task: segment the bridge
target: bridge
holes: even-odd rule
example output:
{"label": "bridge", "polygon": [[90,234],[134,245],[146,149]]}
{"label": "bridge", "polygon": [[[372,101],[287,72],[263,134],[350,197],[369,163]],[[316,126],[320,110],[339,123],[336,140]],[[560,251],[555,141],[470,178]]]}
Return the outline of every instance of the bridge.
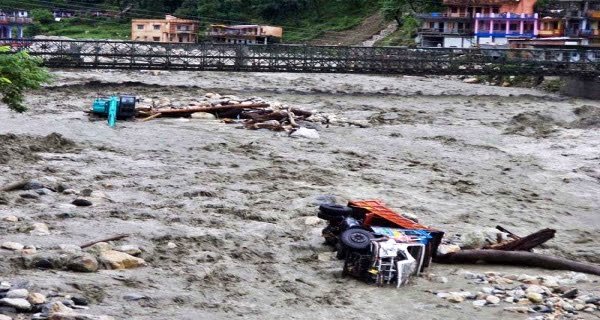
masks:
{"label": "bridge", "polygon": [[600,76],[600,48],[554,49],[480,49],[377,47],[353,47],[286,45],[248,45],[201,43],[195,44],[156,43],[121,41],[36,40],[26,39],[0,39],[0,44],[9,45],[13,52],[25,49],[32,55],[43,59],[45,66],[52,68],[151,70],[224,71],[251,72],[343,73],[405,75],[520,75],[543,76],[568,76],[582,78],[594,78]]}

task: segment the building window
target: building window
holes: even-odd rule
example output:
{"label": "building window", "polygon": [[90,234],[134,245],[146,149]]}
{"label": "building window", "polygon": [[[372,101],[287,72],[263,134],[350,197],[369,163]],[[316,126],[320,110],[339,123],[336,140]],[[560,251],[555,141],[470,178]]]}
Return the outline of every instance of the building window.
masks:
{"label": "building window", "polygon": [[160,37],[153,37],[153,41],[158,42],[160,41]]}
{"label": "building window", "polygon": [[159,25],[153,25],[154,30],[160,30],[161,26]]}
{"label": "building window", "polygon": [[142,24],[138,24],[137,26],[137,30],[143,30],[144,29],[144,25]]}

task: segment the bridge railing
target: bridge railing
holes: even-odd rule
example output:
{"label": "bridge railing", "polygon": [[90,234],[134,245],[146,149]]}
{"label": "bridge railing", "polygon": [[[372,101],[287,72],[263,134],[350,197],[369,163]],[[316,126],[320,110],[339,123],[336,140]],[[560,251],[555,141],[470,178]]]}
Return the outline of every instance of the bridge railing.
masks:
{"label": "bridge railing", "polygon": [[381,47],[308,46],[300,45],[251,45],[202,43],[192,44],[115,41],[55,40],[0,39],[0,44],[5,43],[12,47],[13,51],[27,50],[31,55],[41,57],[48,67],[77,68],[196,70],[274,72],[321,72],[399,74],[492,74],[569,75],[573,73],[584,76],[600,76],[600,50],[591,48],[565,49],[480,49]]}

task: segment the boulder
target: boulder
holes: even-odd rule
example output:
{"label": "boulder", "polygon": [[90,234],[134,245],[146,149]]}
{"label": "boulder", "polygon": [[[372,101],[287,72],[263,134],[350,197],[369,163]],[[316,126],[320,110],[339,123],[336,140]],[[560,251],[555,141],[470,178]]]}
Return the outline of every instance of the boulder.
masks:
{"label": "boulder", "polygon": [[45,305],[42,309],[42,312],[51,316],[57,314],[66,314],[64,315],[71,314],[71,315],[75,314],[74,310],[66,306],[61,302],[57,301]]}
{"label": "boulder", "polygon": [[443,255],[460,251],[461,249],[458,245],[452,244],[442,244],[438,246],[438,251],[437,251],[439,255]]}
{"label": "boulder", "polygon": [[23,299],[28,297],[29,293],[27,289],[15,289],[7,292],[5,296],[7,298],[23,298]]}
{"label": "boulder", "polygon": [[33,235],[49,235],[50,233],[48,226],[44,223],[33,223],[32,228],[33,226],[33,230],[30,233]]}
{"label": "boulder", "polygon": [[92,206],[92,202],[88,200],[80,198],[73,200],[72,203],[73,205],[83,207],[88,206]]}
{"label": "boulder", "polygon": [[490,295],[486,297],[486,301],[490,304],[496,305],[496,304],[500,303],[501,299],[499,297],[492,295]]}
{"label": "boulder", "polygon": [[108,268],[113,269],[128,269],[140,267],[146,265],[146,263],[143,259],[132,256],[126,253],[113,250],[109,250],[111,251],[102,252],[99,257],[100,261]]}
{"label": "boulder", "polygon": [[88,273],[97,271],[99,266],[98,262],[95,257],[88,253],[80,253],[72,256],[69,260],[66,267],[70,270],[78,272],[88,272]]}
{"label": "boulder", "polygon": [[30,293],[27,298],[28,301],[33,305],[37,305],[46,303],[46,298],[43,294],[37,293]]}
{"label": "boulder", "polygon": [[3,221],[10,222],[18,222],[19,220],[17,216],[11,215],[7,215],[2,218]]}
{"label": "boulder", "polygon": [[313,129],[310,129],[302,127],[291,133],[291,135],[289,136],[296,138],[317,139],[321,138],[317,130]]}
{"label": "boulder", "polygon": [[450,302],[456,303],[460,303],[464,301],[465,298],[461,295],[457,293],[450,293],[450,294],[446,299]]}
{"label": "boulder", "polygon": [[29,310],[31,309],[31,305],[26,299],[20,298],[2,298],[4,299],[0,299],[0,305],[11,307],[12,307],[18,310],[25,311]]}
{"label": "boulder", "polygon": [[206,112],[198,112],[191,114],[191,116],[189,116],[193,119],[206,120],[215,120],[217,119],[216,116],[210,113]]}
{"label": "boulder", "polygon": [[467,78],[463,80],[464,83],[471,84],[475,84],[480,83],[480,80],[477,78],[473,77],[471,78]]}
{"label": "boulder", "polygon": [[22,244],[14,242],[4,242],[0,247],[4,249],[15,251],[17,250],[21,250],[25,247]]}
{"label": "boulder", "polygon": [[527,295],[526,295],[529,300],[530,301],[534,303],[542,303],[543,301],[543,297],[540,293],[534,292],[528,292]]}
{"label": "boulder", "polygon": [[113,246],[108,243],[104,242],[101,242],[97,243],[88,248],[87,251],[95,255],[95,256],[99,256],[101,253],[113,250]]}
{"label": "boulder", "polygon": [[115,248],[114,249],[114,250],[122,252],[129,254],[133,256],[137,256],[141,254],[142,252],[142,250],[136,245],[123,245]]}
{"label": "boulder", "polygon": [[468,232],[461,235],[461,238],[462,248],[467,249],[479,249],[483,247],[486,243],[485,240],[485,235],[480,231],[471,231],[473,232]]}

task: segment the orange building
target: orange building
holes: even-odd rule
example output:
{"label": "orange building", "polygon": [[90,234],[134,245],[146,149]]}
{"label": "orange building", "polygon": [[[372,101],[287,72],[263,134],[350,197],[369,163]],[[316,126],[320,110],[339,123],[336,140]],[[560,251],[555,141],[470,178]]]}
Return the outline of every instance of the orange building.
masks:
{"label": "orange building", "polygon": [[132,20],[131,40],[136,41],[165,42],[168,43],[193,43],[197,42],[197,38],[199,27],[199,22],[194,20],[180,19],[171,15],[167,15],[164,19],[136,19]]}

